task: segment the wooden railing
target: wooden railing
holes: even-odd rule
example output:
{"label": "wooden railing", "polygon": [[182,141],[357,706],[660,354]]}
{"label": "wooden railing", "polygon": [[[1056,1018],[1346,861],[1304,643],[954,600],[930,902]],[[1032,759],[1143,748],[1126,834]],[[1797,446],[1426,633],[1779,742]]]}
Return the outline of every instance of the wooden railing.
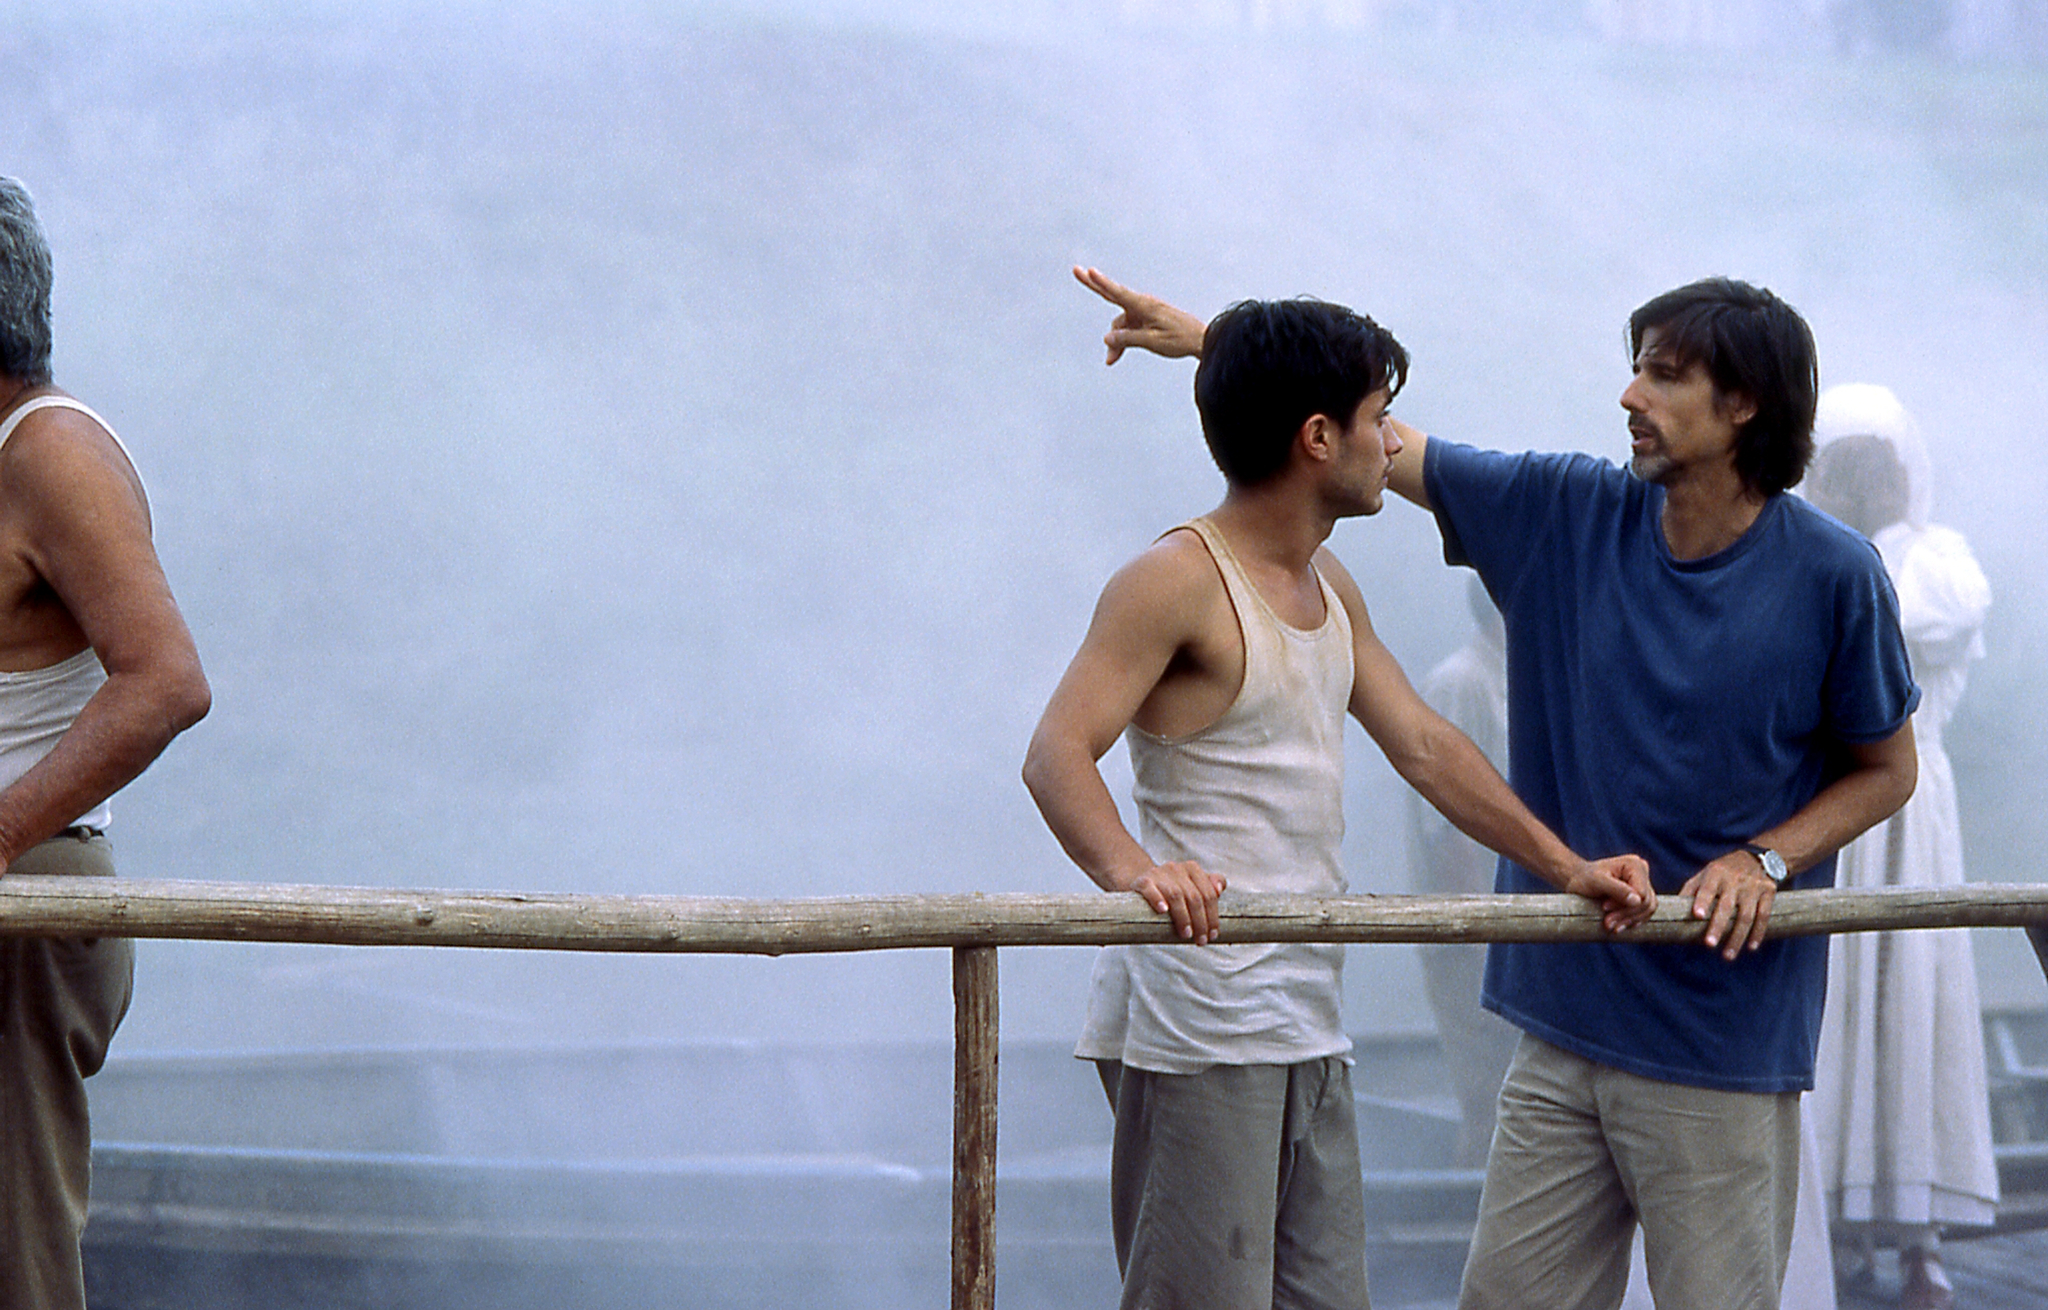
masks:
{"label": "wooden railing", "polygon": [[[955,1310],[992,1310],[994,1290],[998,1012],[997,947],[1173,942],[1166,922],[1131,896],[939,895],[792,900],[480,892],[9,876],[0,879],[0,936],[76,935],[390,946],[423,946],[648,953],[782,954],[946,947],[953,951],[956,1050],[951,1302]],[[1222,941],[1381,943],[1597,940],[1606,935],[1588,902],[1560,895],[1290,897],[1229,895],[1223,900]],[[1770,931],[1778,936],[1942,927],[2048,927],[2048,885],[1970,885],[1957,887],[1789,892],[1776,898]],[[1666,897],[1628,939],[1647,942],[1692,942],[1705,930],[1679,897]]]}

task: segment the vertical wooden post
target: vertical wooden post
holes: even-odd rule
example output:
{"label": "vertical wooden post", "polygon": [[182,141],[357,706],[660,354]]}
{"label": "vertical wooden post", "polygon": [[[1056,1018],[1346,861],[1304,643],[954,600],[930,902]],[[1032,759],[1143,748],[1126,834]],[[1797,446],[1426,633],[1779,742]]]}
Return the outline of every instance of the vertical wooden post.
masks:
{"label": "vertical wooden post", "polygon": [[952,1310],[994,1310],[998,1049],[999,1045],[997,953],[993,946],[953,947],[953,975],[956,1019],[954,1141],[952,1226]]}

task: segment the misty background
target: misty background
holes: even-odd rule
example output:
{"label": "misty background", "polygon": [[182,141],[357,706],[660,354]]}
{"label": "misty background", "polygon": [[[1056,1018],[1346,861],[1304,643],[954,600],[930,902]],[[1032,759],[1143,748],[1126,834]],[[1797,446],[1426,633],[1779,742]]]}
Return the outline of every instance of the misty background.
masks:
{"label": "misty background", "polygon": [[[2027,4],[1372,3],[799,3],[14,0],[0,37],[0,168],[30,185],[56,253],[56,376],[120,430],[150,486],[160,552],[215,685],[215,711],[114,803],[119,865],[130,877],[765,897],[1084,890],[1016,779],[1027,736],[1113,568],[1222,492],[1194,422],[1187,362],[1101,362],[1108,311],[1066,273],[1084,262],[1208,315],[1233,298],[1314,293],[1365,309],[1397,332],[1418,362],[1396,411],[1436,435],[1500,447],[1624,452],[1625,315],[1660,289],[1720,272],[1772,286],[1810,318],[1826,383],[1884,382],[1917,414],[1940,467],[1935,517],[1967,533],[1996,591],[1983,660],[1950,733],[1973,878],[2046,878],[2043,497],[2048,396],[2048,24]],[[684,1038],[933,1039],[951,1031],[944,951],[754,961],[146,942],[121,1050]],[[1416,680],[1466,638],[1464,586],[1425,515],[1401,503],[1334,535],[1394,653]],[[1399,780],[1355,733],[1347,856],[1354,891],[1409,891]],[[1004,1035],[1066,1040],[1079,1024],[1087,951],[1003,952]],[[1354,1028],[1429,1029],[1412,948],[1353,949],[1347,987]],[[1977,935],[1986,1004],[2040,1006],[2048,994],[2016,932]]]}

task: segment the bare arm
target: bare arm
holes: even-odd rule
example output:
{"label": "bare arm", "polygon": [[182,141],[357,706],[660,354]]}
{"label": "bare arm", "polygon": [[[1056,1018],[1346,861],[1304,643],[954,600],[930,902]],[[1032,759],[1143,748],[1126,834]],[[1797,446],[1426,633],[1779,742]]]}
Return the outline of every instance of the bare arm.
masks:
{"label": "bare arm", "polygon": [[[1780,853],[1791,873],[1803,872],[1897,811],[1911,795],[1917,782],[1917,753],[1910,721],[1890,737],[1879,742],[1848,747],[1853,767],[1787,820],[1752,839],[1752,843]],[[1743,949],[1757,950],[1763,942],[1776,889],[1755,855],[1739,849],[1711,861],[1681,887],[1680,894],[1692,897],[1694,917],[1710,920],[1703,942],[1709,948],[1720,946],[1724,959],[1735,960]]]}
{"label": "bare arm", "polygon": [[1426,510],[1434,509],[1425,489],[1423,473],[1428,438],[1423,432],[1401,421],[1390,419],[1402,444],[1402,449],[1391,459],[1388,475],[1388,486],[1396,494]]}
{"label": "bare arm", "polygon": [[1436,712],[1416,693],[1399,666],[1374,633],[1360,593],[1348,574],[1325,550],[1317,559],[1345,604],[1353,629],[1355,674],[1350,709],[1402,777],[1462,831],[1565,891],[1598,902],[1609,931],[1621,931],[1649,917],[1656,904],[1646,861],[1627,853],[1590,861],[1578,856],[1529,810],[1470,739]]}
{"label": "bare arm", "polygon": [[61,410],[45,422],[24,425],[4,451],[4,481],[15,517],[23,526],[26,561],[70,613],[106,670],[107,678],[48,756],[0,793],[0,868],[62,829],[141,773],[180,732],[202,718],[210,705],[210,693],[191,637],[176,606],[151,542],[147,507],[119,449],[89,419]]}
{"label": "bare arm", "polygon": [[1189,568],[1179,550],[1162,542],[1121,570],[1105,588],[1082,644],[1043,713],[1028,750],[1022,776],[1046,822],[1071,859],[1105,891],[1137,893],[1158,912],[1170,915],[1177,934],[1202,945],[1216,936],[1220,926],[1216,902],[1226,882],[1189,861],[1157,865],[1125,827],[1098,769],[1098,761],[1119,737],[1193,635],[1206,583],[1215,577]]}

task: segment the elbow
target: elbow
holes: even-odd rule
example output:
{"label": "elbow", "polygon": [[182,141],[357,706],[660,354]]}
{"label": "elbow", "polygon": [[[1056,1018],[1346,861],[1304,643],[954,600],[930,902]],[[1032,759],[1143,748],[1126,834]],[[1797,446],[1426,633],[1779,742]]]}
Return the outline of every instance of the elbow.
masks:
{"label": "elbow", "polygon": [[1892,812],[1896,812],[1903,807],[1916,791],[1919,774],[1917,756],[1895,772]]}
{"label": "elbow", "polygon": [[209,682],[195,658],[176,670],[167,672],[157,686],[156,699],[162,718],[168,730],[167,737],[175,737],[204,719],[212,707],[212,694]]}
{"label": "elbow", "polygon": [[1892,813],[1903,807],[1916,791],[1920,770],[1917,746],[1910,726],[1905,730],[1904,749],[1895,753],[1889,771],[1892,783],[1888,798],[1893,801]]}
{"label": "elbow", "polygon": [[180,733],[194,726],[206,717],[212,707],[212,695],[209,683],[202,675],[183,689],[173,708],[172,718],[176,731]]}
{"label": "elbow", "polygon": [[1053,768],[1050,758],[1051,753],[1041,735],[1034,735],[1026,754],[1021,770],[1021,778],[1026,789],[1036,801],[1042,802]]}
{"label": "elbow", "polygon": [[1042,813],[1054,798],[1068,787],[1085,760],[1095,758],[1082,743],[1063,732],[1048,731],[1042,724],[1031,739],[1021,771],[1023,783]]}

